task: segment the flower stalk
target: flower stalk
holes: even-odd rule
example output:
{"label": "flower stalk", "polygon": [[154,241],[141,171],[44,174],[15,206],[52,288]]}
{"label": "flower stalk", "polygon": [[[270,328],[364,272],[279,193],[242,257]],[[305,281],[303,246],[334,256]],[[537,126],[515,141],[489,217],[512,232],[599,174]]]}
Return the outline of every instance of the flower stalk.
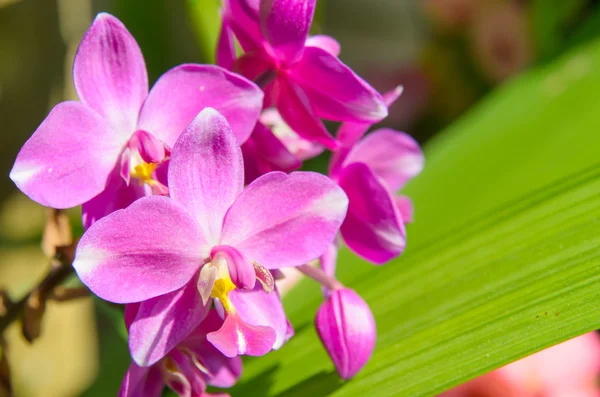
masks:
{"label": "flower stalk", "polygon": [[309,264],[303,264],[305,265],[298,266],[297,269],[304,274],[314,280],[318,282],[330,291],[334,291],[345,287],[336,279],[327,275],[324,271],[316,267]]}

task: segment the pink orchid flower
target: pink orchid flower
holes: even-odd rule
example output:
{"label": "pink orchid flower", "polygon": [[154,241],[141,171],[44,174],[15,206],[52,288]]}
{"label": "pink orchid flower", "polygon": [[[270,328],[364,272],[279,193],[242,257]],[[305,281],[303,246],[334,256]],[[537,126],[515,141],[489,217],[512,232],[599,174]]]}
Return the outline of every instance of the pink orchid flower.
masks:
{"label": "pink orchid flower", "polygon": [[139,366],[155,364],[205,319],[213,298],[226,319],[219,330],[208,334],[207,339],[229,358],[239,354],[261,355],[284,342],[289,330],[277,293],[273,290],[273,278],[268,270],[304,264],[319,257],[333,240],[347,211],[347,198],[343,191],[326,176],[308,172],[297,172],[289,175],[279,172],[268,173],[244,188],[243,162],[240,148],[225,118],[211,108],[202,111],[184,131],[172,150],[168,174],[170,198],[159,196],[142,197],[126,209],[117,211],[93,224],[80,240],[73,265],[81,280],[101,298],[118,303],[142,302],[131,328],[129,343],[133,358]]}
{"label": "pink orchid flower", "polygon": [[169,151],[183,130],[203,108],[209,106],[217,109],[230,120],[232,128],[239,142],[244,142],[251,133],[262,108],[263,94],[256,85],[217,66],[188,64],[175,67],[163,75],[149,92],[145,63],[138,44],[120,21],[111,15],[103,13],[98,15],[82,40],[73,64],[73,79],[80,101],[67,101],[56,105],[21,150],[10,174],[11,178],[24,193],[40,204],[56,208],[68,208],[83,204],[84,223],[87,228],[96,220],[117,209],[124,208],[138,198],[153,193],[166,194],[166,187],[160,176],[169,157]]}
{"label": "pink orchid flower", "polygon": [[374,349],[376,338],[376,330],[375,321],[368,305],[356,292],[348,288],[341,288],[328,292],[326,299],[319,308],[315,320],[315,325],[319,336],[334,364],[339,375],[344,379],[350,379],[360,371],[368,361]]}
{"label": "pink orchid flower", "polygon": [[[276,106],[287,124],[302,137],[319,143],[330,149],[335,149],[338,143],[327,131],[320,118],[339,121],[376,122],[387,116],[387,109],[380,94],[337,58],[340,45],[333,39],[324,35],[307,39],[317,0],[226,0],[224,4],[222,31],[217,49],[217,59],[219,64],[237,71],[261,85],[265,92],[265,105]],[[246,53],[235,62],[234,34]]]}
{"label": "pink orchid flower", "polygon": [[[406,196],[395,197],[395,193],[422,170],[424,162],[424,156],[417,142],[407,134],[387,128],[381,128],[360,139],[369,128],[371,124],[363,123],[344,123],[338,131],[338,137],[343,146],[332,156],[330,167],[330,176],[344,189],[349,199],[348,214],[340,230],[341,235],[349,248],[362,257],[376,264],[382,264],[392,259],[403,252],[406,242],[404,223],[412,221],[412,203]],[[387,104],[391,105],[401,92],[397,89],[383,96]]]}
{"label": "pink orchid flower", "polygon": [[317,156],[323,152],[324,147],[301,137],[287,125],[275,108],[268,108],[263,111],[250,138],[242,146],[242,152],[244,156],[246,183],[249,183],[263,174],[273,171],[291,172],[300,168],[304,161]]}
{"label": "pink orchid flower", "polygon": [[[219,329],[223,322],[215,311],[211,311],[201,325],[196,329],[180,344],[172,350],[162,359],[154,365],[147,367],[141,367],[132,362],[125,376],[119,392],[119,397],[161,397],[165,384],[181,397],[215,397],[218,395],[206,393],[207,385],[223,388],[232,387],[240,377],[242,370],[242,362],[240,357],[227,358],[206,340],[206,335]],[[139,304],[131,304],[126,307],[125,317],[129,328],[139,309]]]}
{"label": "pink orchid flower", "polygon": [[600,374],[600,337],[597,333],[592,332],[552,347],[479,377],[440,395],[440,397],[469,397],[473,396],[484,397],[600,397],[600,387],[597,382]]}

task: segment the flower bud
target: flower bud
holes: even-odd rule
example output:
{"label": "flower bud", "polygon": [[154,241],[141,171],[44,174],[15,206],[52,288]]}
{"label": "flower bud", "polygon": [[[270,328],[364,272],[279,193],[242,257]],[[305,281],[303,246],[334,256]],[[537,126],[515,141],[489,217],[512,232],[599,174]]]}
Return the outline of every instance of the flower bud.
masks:
{"label": "flower bud", "polygon": [[342,378],[350,379],[365,365],[372,353],[375,344],[376,330],[374,318],[366,302],[353,290],[346,288],[333,290],[318,310],[315,322],[317,331],[322,342],[335,365],[337,371]]}

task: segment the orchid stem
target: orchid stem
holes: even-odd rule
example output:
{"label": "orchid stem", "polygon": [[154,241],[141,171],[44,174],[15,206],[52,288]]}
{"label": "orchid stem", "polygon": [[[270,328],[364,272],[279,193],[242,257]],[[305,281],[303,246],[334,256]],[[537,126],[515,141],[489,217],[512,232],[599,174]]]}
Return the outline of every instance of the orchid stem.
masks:
{"label": "orchid stem", "polygon": [[[74,272],[72,265],[75,253],[76,242],[59,239],[55,241],[51,239],[49,245],[54,255],[51,261],[50,270],[42,280],[19,300],[14,303],[5,292],[0,292],[0,337],[13,321],[23,317],[23,333],[26,338],[30,342],[38,336],[39,323],[43,315],[46,301],[52,295],[54,290]],[[59,221],[60,210],[52,209],[49,214],[48,220],[49,224]],[[56,228],[67,230],[63,233],[55,230],[60,237],[70,233],[70,226],[67,219]],[[70,235],[67,240],[71,240]]]}
{"label": "orchid stem", "polygon": [[319,268],[312,266],[308,264],[305,264],[297,267],[298,270],[307,276],[318,282],[325,287],[330,290],[337,290],[343,288],[343,285],[336,279],[327,275],[326,273]]}
{"label": "orchid stem", "polygon": [[45,278],[33,289],[17,302],[8,307],[4,316],[0,317],[0,334],[15,320],[20,317],[29,299],[35,294],[40,293],[45,296],[56,286],[61,283],[72,273],[73,269],[70,262],[68,264],[64,263],[57,267],[51,269]]}

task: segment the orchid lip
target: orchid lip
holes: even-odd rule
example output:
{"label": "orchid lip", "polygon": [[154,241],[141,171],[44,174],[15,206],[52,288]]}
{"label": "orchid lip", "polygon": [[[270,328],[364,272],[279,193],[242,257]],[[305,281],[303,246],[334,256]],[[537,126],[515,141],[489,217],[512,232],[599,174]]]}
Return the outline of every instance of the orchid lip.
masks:
{"label": "orchid lip", "polygon": [[141,185],[148,185],[152,190],[154,194],[159,194],[164,195],[168,194],[168,188],[163,183],[159,181],[155,173],[157,168],[169,160],[169,150],[166,145],[151,134],[142,130],[137,130],[128,141],[124,150],[121,156],[121,176],[128,185],[132,177]]}
{"label": "orchid lip", "polygon": [[[201,269],[197,284],[198,290],[202,298],[204,305],[208,304],[209,298],[218,299],[226,313],[231,315],[236,313],[235,307],[229,298],[229,293],[239,288],[232,280],[226,259],[223,256],[217,255],[211,260],[207,260]],[[274,280],[272,274],[262,265],[256,261],[250,261],[254,274],[255,279],[260,282],[265,292],[269,293],[274,291]]]}

